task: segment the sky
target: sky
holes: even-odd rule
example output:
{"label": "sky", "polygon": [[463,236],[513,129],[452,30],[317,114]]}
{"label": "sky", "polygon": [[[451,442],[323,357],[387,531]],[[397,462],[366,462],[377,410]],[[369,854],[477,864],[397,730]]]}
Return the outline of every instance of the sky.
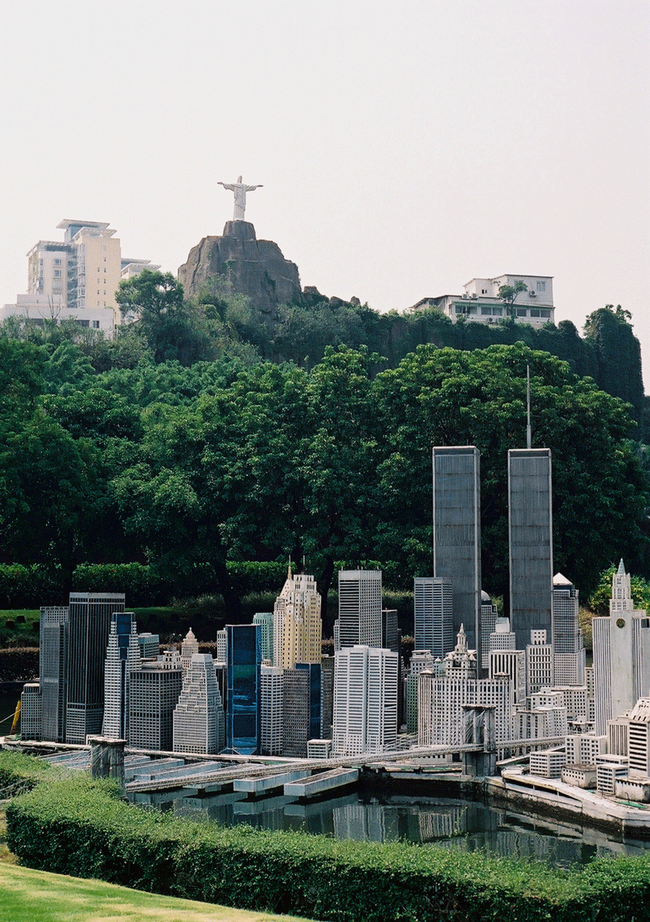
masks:
{"label": "sky", "polygon": [[413,0],[385,4],[363,0],[187,0],[162,3],[149,0],[0,0],[0,305],[27,291],[27,252],[39,239],[63,239],[56,225],[65,218],[110,222],[121,241],[123,256],[149,259],[174,274],[203,236],[220,234],[232,215],[233,199],[217,182],[264,184],[248,196],[246,215],[260,239],[274,240],[299,269],[302,283],[347,300],[354,296],[378,311],[403,310],[424,297],[459,293],[470,278],[512,274],[553,276],[556,320],[572,320],[580,330],[588,313],[609,303],[629,309],[642,349],[646,383],[650,383],[650,4],[645,0]]}

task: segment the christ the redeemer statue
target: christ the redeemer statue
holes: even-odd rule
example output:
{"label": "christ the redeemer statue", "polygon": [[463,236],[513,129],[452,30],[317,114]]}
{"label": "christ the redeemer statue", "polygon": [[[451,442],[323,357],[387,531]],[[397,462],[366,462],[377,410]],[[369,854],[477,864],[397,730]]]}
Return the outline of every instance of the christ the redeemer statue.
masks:
{"label": "christ the redeemer statue", "polygon": [[246,193],[262,187],[262,184],[256,185],[247,185],[242,183],[242,176],[239,176],[237,182],[232,184],[226,184],[220,181],[218,184],[222,185],[225,189],[234,192],[234,210],[233,221],[243,221],[245,212],[246,202]]}

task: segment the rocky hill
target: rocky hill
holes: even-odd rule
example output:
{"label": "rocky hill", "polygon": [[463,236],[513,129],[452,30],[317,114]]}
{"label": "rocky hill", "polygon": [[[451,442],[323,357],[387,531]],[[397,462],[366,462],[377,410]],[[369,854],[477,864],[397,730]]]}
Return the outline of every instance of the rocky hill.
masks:
{"label": "rocky hill", "polygon": [[179,267],[178,276],[188,296],[195,296],[211,278],[220,277],[228,281],[233,290],[248,296],[253,306],[266,315],[272,315],[278,304],[303,302],[298,268],[294,263],[286,260],[277,244],[271,241],[257,240],[254,225],[245,221],[227,221],[222,236],[209,236],[202,239],[190,252],[186,263]]}

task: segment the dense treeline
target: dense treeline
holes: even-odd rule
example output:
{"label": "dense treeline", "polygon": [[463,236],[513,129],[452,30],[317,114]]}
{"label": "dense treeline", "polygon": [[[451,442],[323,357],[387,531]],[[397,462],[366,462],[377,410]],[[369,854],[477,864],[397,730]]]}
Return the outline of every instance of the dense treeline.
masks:
{"label": "dense treeline", "polygon": [[376,369],[393,368],[419,345],[430,343],[466,351],[522,342],[533,349],[545,351],[568,362],[574,374],[592,377],[601,389],[632,404],[635,421],[643,422],[643,390],[639,342],[633,334],[629,313],[611,304],[592,313],[586,321],[584,339],[570,320],[537,328],[508,319],[490,325],[459,320],[456,324],[434,307],[381,314],[355,299],[350,302],[324,297],[316,288],[306,288],[299,303],[279,305],[273,316],[255,311],[246,297],[232,292],[220,277],[207,282],[198,298],[185,302],[180,284],[169,275],[145,271],[141,276],[122,283],[117,298],[124,311],[138,317],[139,332],[156,361],[175,358],[186,365],[201,359],[213,359],[235,348],[244,360],[291,361],[299,367],[310,368],[322,360],[327,347],[343,345],[356,349],[364,346],[381,357]]}
{"label": "dense treeline", "polygon": [[[413,576],[431,573],[431,445],[476,443],[482,454],[483,583],[492,594],[505,595],[507,588],[506,456],[508,448],[525,446],[526,408],[526,367],[530,365],[534,443],[552,448],[554,463],[554,565],[586,592],[596,584],[600,571],[622,555],[634,571],[649,574],[645,530],[646,479],[633,439],[637,430],[624,404],[573,372],[570,365],[520,342],[469,351],[422,344],[391,368],[366,348],[325,347],[323,359],[312,367],[262,361],[256,347],[235,338],[234,314],[216,312],[214,322],[233,327],[231,339],[210,362],[168,356],[184,343],[185,306],[172,287],[173,305],[167,309],[165,291],[146,317],[135,302],[125,305],[141,317],[111,344],[62,327],[41,331],[9,324],[0,334],[0,513],[3,537],[0,562],[58,567],[67,575],[66,590],[79,563],[146,563],[176,586],[176,596],[192,592],[209,571],[231,614],[237,614],[241,589],[232,578],[228,562],[303,559],[326,595],[335,574],[335,562],[392,561],[394,583],[408,587]],[[629,327],[626,317],[607,309],[607,321]]]}

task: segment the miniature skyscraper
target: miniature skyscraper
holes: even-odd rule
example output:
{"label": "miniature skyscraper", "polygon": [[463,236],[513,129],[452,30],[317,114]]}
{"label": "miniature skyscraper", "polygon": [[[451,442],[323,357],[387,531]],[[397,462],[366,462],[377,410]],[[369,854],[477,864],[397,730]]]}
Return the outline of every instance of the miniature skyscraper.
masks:
{"label": "miniature skyscraper", "polygon": [[218,753],[224,746],[224,714],[216,676],[214,660],[209,654],[194,653],[191,658],[189,669],[184,672],[182,690],[173,714],[173,746],[176,751],[196,753]]}
{"label": "miniature skyscraper", "polygon": [[68,647],[66,677],[67,693],[65,742],[70,743],[85,744],[87,735],[101,734],[102,728],[104,693],[104,665],[112,613],[125,611],[125,595],[116,593],[71,593],[69,598]]}
{"label": "miniature skyscraper", "polygon": [[104,713],[102,731],[102,736],[117,739],[128,739],[128,709],[130,678],[131,672],[139,667],[140,653],[135,615],[131,612],[114,612],[111,616],[110,631],[106,653],[104,687]]}
{"label": "miniature skyscraper", "polygon": [[41,731],[40,738],[48,741],[65,742],[66,676],[69,606],[65,607],[41,607],[40,612],[40,654],[39,679],[41,691]]}
{"label": "miniature skyscraper", "polygon": [[132,747],[164,751],[173,749],[173,714],[182,690],[183,676],[180,654],[176,651],[166,651],[154,659],[140,660],[138,668],[130,673],[128,741]]}
{"label": "miniature skyscraper", "polygon": [[435,656],[443,657],[454,648],[453,619],[453,603],[452,580],[444,577],[415,577],[414,582],[414,648],[419,651],[427,650]]}
{"label": "miniature skyscraper", "polygon": [[321,597],[318,593],[314,576],[301,573],[293,574],[289,565],[286,582],[274,605],[273,624],[273,649],[274,665],[290,670],[298,663],[320,663],[322,647]]}
{"label": "miniature skyscraper", "polygon": [[241,754],[249,755],[259,753],[261,745],[260,706],[261,686],[261,625],[226,625],[227,647],[226,746]]}
{"label": "miniature skyscraper", "polygon": [[613,577],[609,616],[594,618],[592,622],[594,663],[595,711],[595,731],[598,736],[607,733],[607,720],[620,716],[633,707],[639,698],[647,695],[650,687],[650,620],[645,610],[635,610],[631,596],[630,579],[621,560],[617,571]]}
{"label": "miniature skyscraper", "polygon": [[553,578],[553,633],[554,679],[555,685],[583,685],[584,673],[586,658],[578,617],[579,609],[579,595],[574,585],[559,572]]}
{"label": "miniature skyscraper", "polygon": [[480,454],[475,446],[433,447],[433,568],[435,577],[444,577],[452,579],[453,605],[453,629],[456,634],[464,624],[469,648],[477,650],[478,662],[481,663],[480,642],[481,565],[480,522]]}
{"label": "miniature skyscraper", "polygon": [[360,644],[381,649],[382,643],[382,571],[357,570],[355,571],[338,571],[338,594],[339,616],[335,626],[335,650]]}
{"label": "miniature skyscraper", "polygon": [[398,654],[381,648],[372,648],[365,645],[354,645],[335,652],[334,701],[334,711],[332,735],[332,751],[338,754],[356,755],[365,752],[380,752],[395,744],[397,733],[397,690]]}
{"label": "miniature skyscraper", "polygon": [[510,608],[511,626],[516,635],[517,649],[524,649],[529,644],[532,630],[546,630],[549,641],[552,637],[552,595],[553,581],[551,455],[550,448],[508,450],[508,499]]}

